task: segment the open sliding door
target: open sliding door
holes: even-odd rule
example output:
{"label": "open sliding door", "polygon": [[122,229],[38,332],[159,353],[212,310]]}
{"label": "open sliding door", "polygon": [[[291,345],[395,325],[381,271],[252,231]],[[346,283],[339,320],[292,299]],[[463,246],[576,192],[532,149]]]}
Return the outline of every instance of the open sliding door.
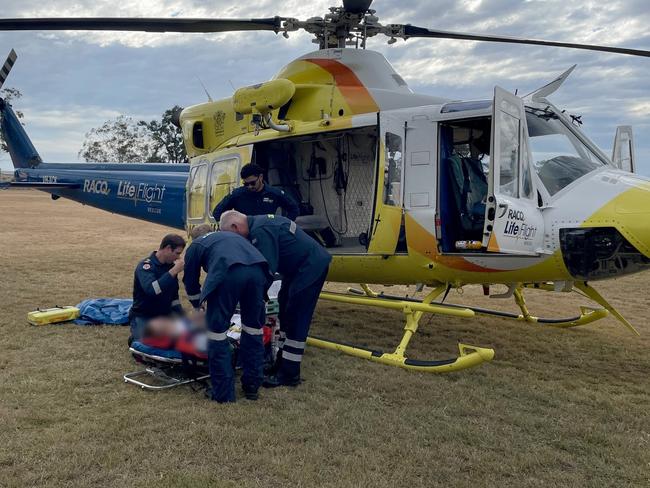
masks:
{"label": "open sliding door", "polygon": [[403,208],[403,190],[405,125],[403,120],[394,114],[381,112],[379,116],[379,148],[377,158],[378,168],[376,180],[376,190],[373,222],[368,250],[372,254],[393,255],[396,251],[402,222]]}

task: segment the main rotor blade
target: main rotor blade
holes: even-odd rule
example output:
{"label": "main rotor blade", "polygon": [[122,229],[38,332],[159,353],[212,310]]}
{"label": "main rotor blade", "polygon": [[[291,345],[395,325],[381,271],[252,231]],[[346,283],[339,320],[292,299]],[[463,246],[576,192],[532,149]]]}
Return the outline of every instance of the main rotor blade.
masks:
{"label": "main rotor blade", "polygon": [[278,17],[259,19],[218,19],[196,18],[28,18],[0,19],[0,31],[17,30],[82,30],[115,31],[173,32],[187,32],[204,33],[238,31],[266,30],[278,32],[281,26],[282,18]]}
{"label": "main rotor blade", "polygon": [[446,31],[434,30],[408,25],[403,25],[403,33],[405,38],[413,38],[417,37],[428,38],[455,39],[466,40],[509,43],[518,44],[539,45],[571,48],[615,53],[646,57],[650,57],[650,51],[644,50],[576,43],[561,42],[500,36],[493,35],[475,34]]}

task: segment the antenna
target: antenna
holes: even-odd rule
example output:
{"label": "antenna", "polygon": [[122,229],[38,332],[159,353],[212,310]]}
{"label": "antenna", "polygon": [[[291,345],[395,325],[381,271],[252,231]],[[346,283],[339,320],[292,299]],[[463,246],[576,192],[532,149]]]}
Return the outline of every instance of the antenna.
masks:
{"label": "antenna", "polygon": [[196,75],[197,80],[198,80],[207,96],[209,102],[213,102],[213,100],[204,84],[201,79],[197,76]]}

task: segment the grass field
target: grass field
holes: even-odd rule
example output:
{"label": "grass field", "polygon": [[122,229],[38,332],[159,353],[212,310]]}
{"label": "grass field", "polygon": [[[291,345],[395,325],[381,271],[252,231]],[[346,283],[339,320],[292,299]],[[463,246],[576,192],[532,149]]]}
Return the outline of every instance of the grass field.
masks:
{"label": "grass field", "polygon": [[[643,336],[636,338],[611,318],[579,329],[559,330],[490,318],[468,320],[426,317],[409,350],[414,358],[442,358],[454,355],[457,341],[496,348],[495,361],[475,369],[447,375],[415,374],[312,348],[306,354],[303,371],[306,382],[297,389],[264,391],[259,402],[242,401],[226,407],[211,403],[187,387],[153,394],[123,383],[121,374],[136,368],[125,345],[129,330],[122,327],[28,326],[24,315],[38,306],[73,305],[88,297],[130,297],[134,265],[157,245],[166,228],[113,215],[33,191],[0,191],[0,246],[2,250],[0,326],[0,487],[46,486],[225,487],[487,486],[546,487],[650,486],[650,327],[648,317],[650,275],[642,274],[594,285],[635,324]],[[322,302],[311,330],[316,334],[388,349],[397,344],[402,324],[398,314]],[[533,313],[574,315],[581,300],[576,296],[531,292],[526,297]],[[463,296],[451,293],[451,301],[513,310],[511,302],[482,298],[480,288],[468,288]]]}

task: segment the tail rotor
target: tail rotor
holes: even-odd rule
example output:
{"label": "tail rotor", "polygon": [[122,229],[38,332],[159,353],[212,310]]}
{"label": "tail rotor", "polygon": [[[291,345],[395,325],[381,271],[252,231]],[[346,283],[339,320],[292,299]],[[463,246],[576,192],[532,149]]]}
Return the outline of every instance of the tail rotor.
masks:
{"label": "tail rotor", "polygon": [[17,55],[14,49],[12,49],[9,54],[3,66],[0,70],[0,90],[2,87],[9,74],[15,63],[17,58]]}

